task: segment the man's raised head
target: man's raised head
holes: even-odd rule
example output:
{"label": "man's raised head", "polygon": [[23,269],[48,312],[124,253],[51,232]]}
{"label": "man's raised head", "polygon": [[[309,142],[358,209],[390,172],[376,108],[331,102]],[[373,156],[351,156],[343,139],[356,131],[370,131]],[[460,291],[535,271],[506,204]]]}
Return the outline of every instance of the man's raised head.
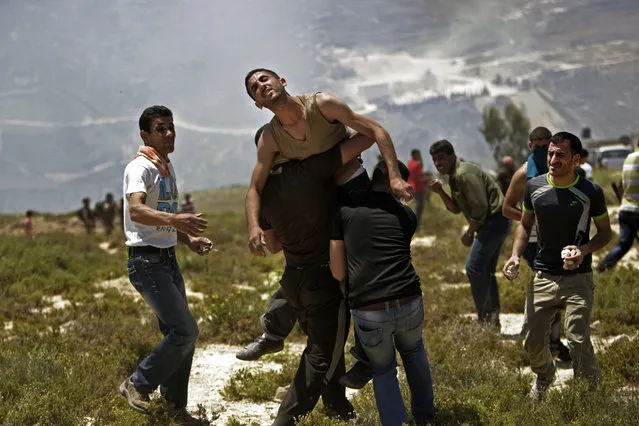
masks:
{"label": "man's raised head", "polygon": [[257,68],[251,70],[246,74],[245,79],[245,88],[248,95],[254,100],[255,100],[255,98],[249,86],[249,81],[253,75],[259,72],[271,74],[273,76],[278,79],[280,79],[280,77],[275,71],[265,68]]}

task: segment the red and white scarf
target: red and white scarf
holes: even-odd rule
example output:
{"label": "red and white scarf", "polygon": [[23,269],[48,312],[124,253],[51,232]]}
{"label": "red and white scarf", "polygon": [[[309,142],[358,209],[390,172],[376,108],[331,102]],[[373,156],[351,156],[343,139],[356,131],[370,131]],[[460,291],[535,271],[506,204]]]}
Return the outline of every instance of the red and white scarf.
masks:
{"label": "red and white scarf", "polygon": [[159,154],[157,150],[150,146],[140,146],[134,158],[143,157],[147,159],[153,163],[158,169],[162,175],[166,177],[170,176],[170,171],[169,164],[170,162],[167,158],[166,160]]}

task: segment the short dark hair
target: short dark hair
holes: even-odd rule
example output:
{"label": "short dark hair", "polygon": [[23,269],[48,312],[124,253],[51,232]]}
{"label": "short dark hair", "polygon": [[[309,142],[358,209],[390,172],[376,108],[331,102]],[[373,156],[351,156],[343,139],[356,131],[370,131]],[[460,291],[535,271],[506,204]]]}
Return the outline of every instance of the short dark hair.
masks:
{"label": "short dark hair", "polygon": [[32,216],[34,212],[31,210],[27,210],[26,212],[26,216],[29,217],[31,217]]}
{"label": "short dark hair", "polygon": [[551,143],[558,144],[556,143],[568,142],[570,151],[571,151],[572,155],[581,154],[583,148],[580,140],[577,136],[573,134],[568,132],[563,131],[555,134],[551,137]]}
{"label": "short dark hair", "polygon": [[442,139],[432,144],[429,150],[431,156],[437,154],[435,153],[443,152],[448,155],[454,155],[455,153],[454,149],[451,143],[447,139]]}
{"label": "short dark hair", "polygon": [[[372,183],[389,183],[389,175],[387,166],[384,160],[377,163],[374,169],[372,177]],[[402,179],[407,180],[409,176],[409,169],[405,164],[398,160],[398,166]]]}
{"label": "short dark hair", "polygon": [[151,125],[154,118],[163,117],[173,117],[172,111],[168,108],[164,106],[159,105],[155,105],[146,108],[142,113],[139,119],[139,129],[146,132],[151,132]]}
{"label": "short dark hair", "polygon": [[581,157],[583,158],[587,158],[589,155],[589,151],[585,148],[583,148],[581,152]]}
{"label": "short dark hair", "polygon": [[255,99],[252,94],[251,95],[250,89],[248,86],[248,82],[251,76],[256,73],[259,72],[265,72],[270,74],[279,79],[279,75],[275,72],[269,69],[265,68],[257,68],[250,71],[246,74],[244,82],[245,82],[245,88],[248,95],[254,100],[256,100]]}
{"label": "short dark hair", "polygon": [[549,129],[545,128],[547,127],[540,126],[532,130],[532,131],[529,136],[529,141],[532,142],[536,140],[547,140],[551,139],[552,135],[552,134]]}
{"label": "short dark hair", "polygon": [[254,140],[256,147],[258,144],[259,138],[260,138],[263,132],[268,125],[268,123],[263,125],[262,125],[256,132]]}
{"label": "short dark hair", "polygon": [[413,156],[417,154],[421,154],[421,153],[419,149],[412,149],[411,152],[411,156]]}

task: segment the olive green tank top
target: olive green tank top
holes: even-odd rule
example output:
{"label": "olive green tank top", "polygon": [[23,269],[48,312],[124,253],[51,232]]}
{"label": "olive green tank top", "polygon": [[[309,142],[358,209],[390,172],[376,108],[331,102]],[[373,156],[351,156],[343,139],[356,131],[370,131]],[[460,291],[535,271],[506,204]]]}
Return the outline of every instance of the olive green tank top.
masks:
{"label": "olive green tank top", "polygon": [[293,159],[300,160],[307,158],[313,155],[325,152],[347,138],[348,134],[345,126],[339,122],[331,123],[322,115],[317,104],[316,97],[319,92],[298,96],[304,106],[304,111],[306,123],[306,134],[304,140],[295,139],[286,132],[278,118],[275,115],[268,126],[273,136],[279,152],[274,161],[274,164],[279,164]]}

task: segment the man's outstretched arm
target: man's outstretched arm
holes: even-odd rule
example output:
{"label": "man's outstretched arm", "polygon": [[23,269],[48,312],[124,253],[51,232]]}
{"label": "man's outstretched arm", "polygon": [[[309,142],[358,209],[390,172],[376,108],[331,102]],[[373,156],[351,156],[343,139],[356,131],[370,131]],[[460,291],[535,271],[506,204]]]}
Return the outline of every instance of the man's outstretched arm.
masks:
{"label": "man's outstretched arm", "polygon": [[265,184],[272,166],[276,150],[274,141],[269,132],[265,132],[260,136],[257,146],[257,162],[253,171],[246,197],[246,202],[245,206],[247,225],[249,236],[249,248],[254,255],[261,256],[265,256],[264,246],[265,242],[264,237],[264,233],[259,224],[260,200],[260,194]]}
{"label": "man's outstretched arm", "polygon": [[337,121],[376,141],[387,165],[388,169],[391,186],[395,195],[404,199],[409,200],[413,198],[413,191],[411,185],[404,181],[401,177],[397,163],[397,157],[393,143],[389,134],[379,123],[365,116],[354,112],[341,100],[333,96],[321,92],[317,96],[317,102],[321,112],[328,121]]}

